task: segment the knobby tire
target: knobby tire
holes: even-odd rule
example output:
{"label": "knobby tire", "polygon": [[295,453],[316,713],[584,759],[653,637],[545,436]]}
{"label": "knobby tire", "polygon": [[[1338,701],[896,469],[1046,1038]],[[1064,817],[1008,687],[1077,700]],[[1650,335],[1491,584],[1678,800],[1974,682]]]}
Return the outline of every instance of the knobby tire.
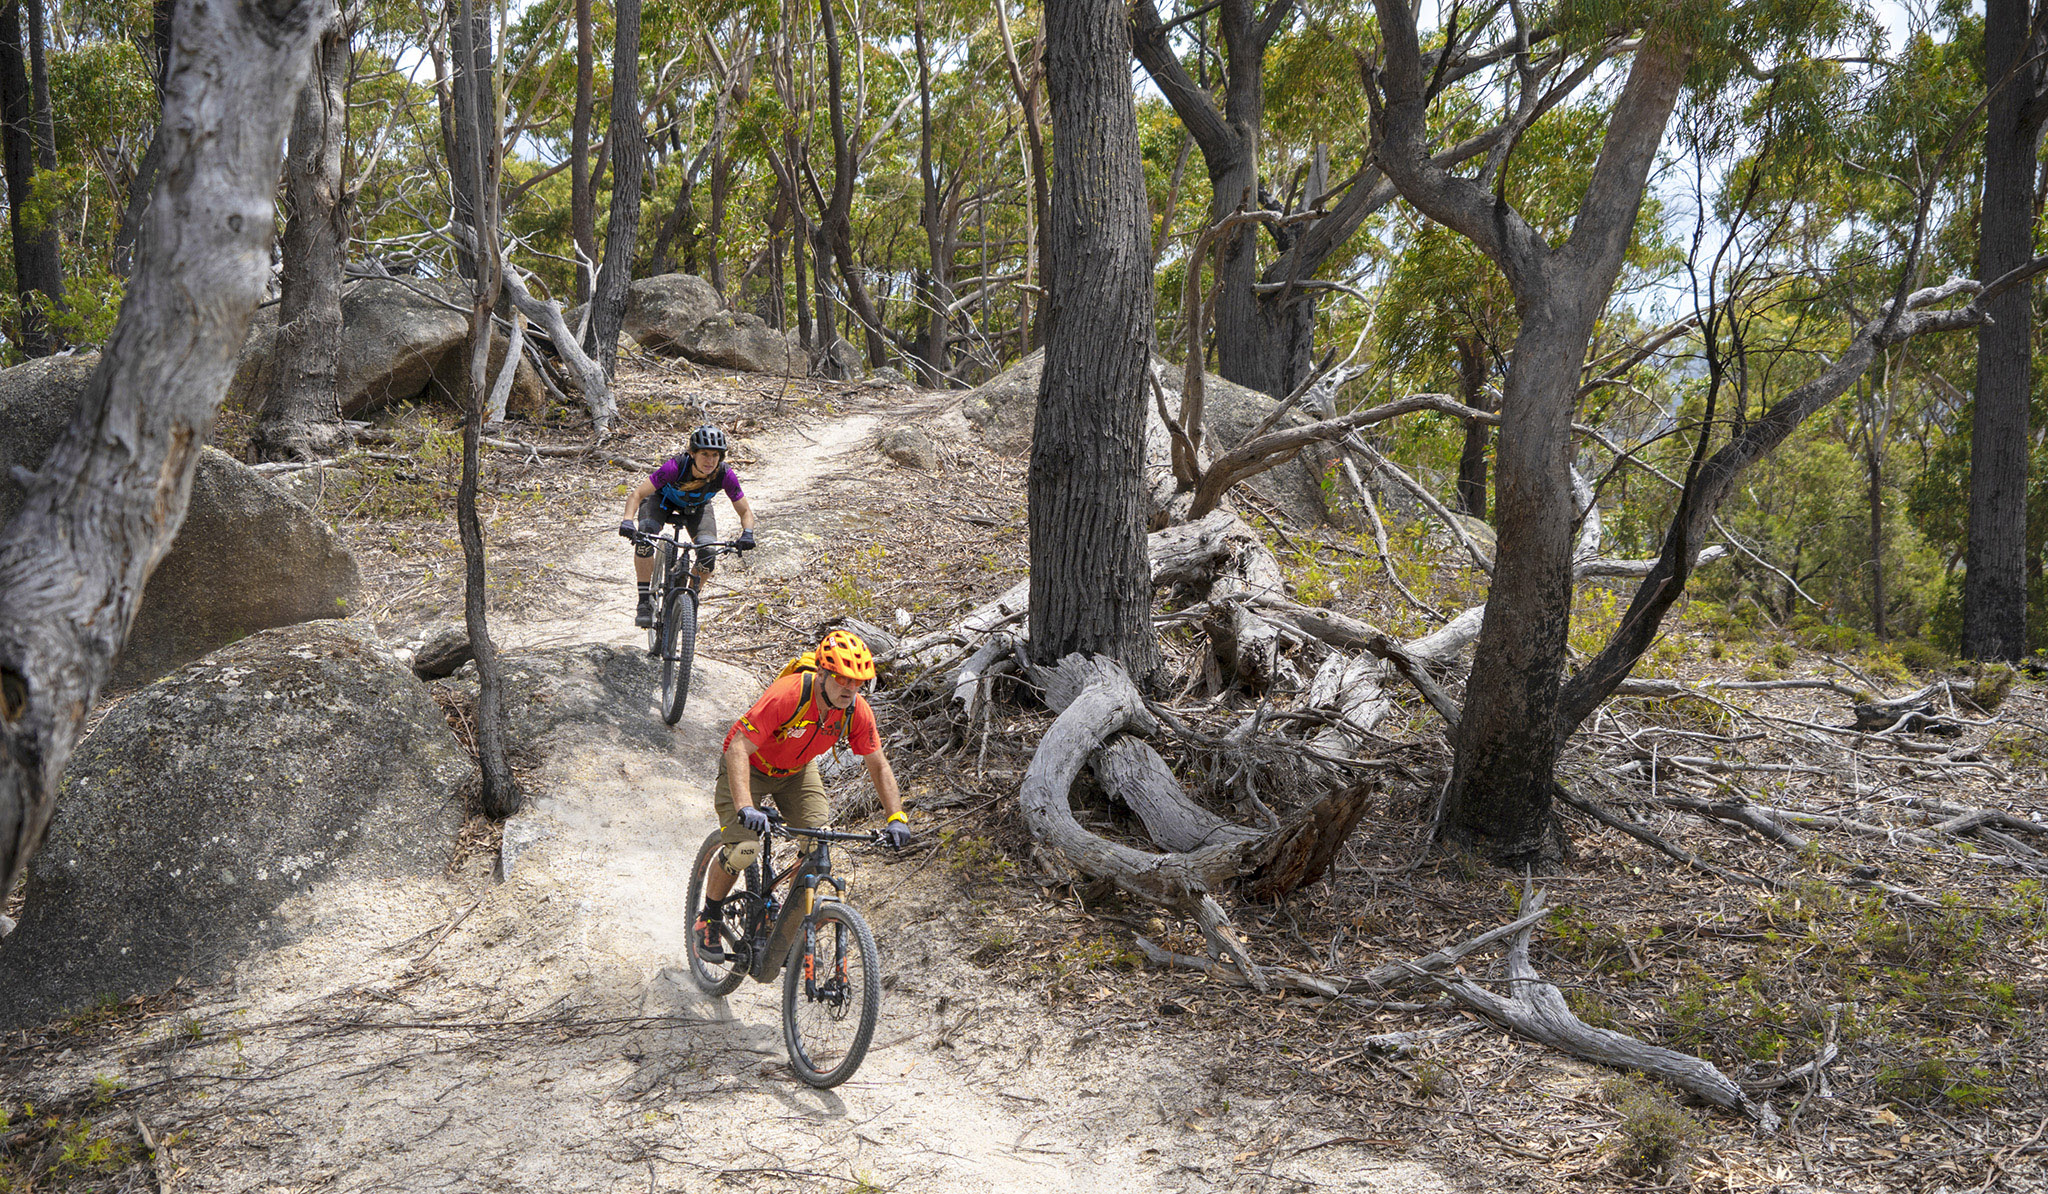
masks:
{"label": "knobby tire", "polygon": [[696,593],[680,587],[669,598],[663,620],[666,627],[661,681],[662,717],[666,724],[674,726],[683,713],[689,690],[697,625]]}
{"label": "knobby tire", "polygon": [[802,1081],[820,1090],[835,1087],[853,1075],[868,1051],[878,1016],[880,996],[880,962],[872,934],[861,915],[850,906],[835,901],[819,903],[790,952],[783,975],[783,1025],[792,1069]]}
{"label": "knobby tire", "polygon": [[701,954],[695,927],[699,910],[703,907],[705,885],[722,844],[719,834],[715,829],[706,839],[697,856],[690,877],[686,910],[687,952],[692,979],[708,994],[720,997],[736,989],[747,975],[745,952],[747,922],[764,886],[760,864],[756,862],[738,877],[728,895],[723,933],[727,956],[724,961],[712,961]]}

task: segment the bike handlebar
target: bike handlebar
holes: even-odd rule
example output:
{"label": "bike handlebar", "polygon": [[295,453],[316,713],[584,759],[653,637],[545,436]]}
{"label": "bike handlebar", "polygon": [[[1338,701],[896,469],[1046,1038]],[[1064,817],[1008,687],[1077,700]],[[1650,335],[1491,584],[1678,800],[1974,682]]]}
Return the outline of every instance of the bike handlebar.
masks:
{"label": "bike handlebar", "polygon": [[871,831],[867,833],[850,833],[839,831],[802,828],[788,825],[779,811],[763,809],[770,821],[771,831],[786,835],[826,841],[882,843],[884,834],[880,831]]}
{"label": "bike handlebar", "polygon": [[713,549],[737,554],[743,551],[737,540],[729,541],[685,541],[676,536],[657,532],[651,533],[635,529],[630,538],[631,542],[653,544],[659,541],[666,540],[684,547],[690,547],[698,549]]}

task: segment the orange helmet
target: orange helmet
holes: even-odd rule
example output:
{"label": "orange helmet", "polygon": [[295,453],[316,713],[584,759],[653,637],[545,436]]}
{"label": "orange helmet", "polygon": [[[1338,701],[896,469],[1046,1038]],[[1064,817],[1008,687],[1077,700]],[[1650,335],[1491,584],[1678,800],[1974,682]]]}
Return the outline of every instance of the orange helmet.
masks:
{"label": "orange helmet", "polygon": [[818,647],[815,656],[819,668],[847,680],[872,680],[876,674],[874,658],[866,644],[855,634],[843,629],[836,629],[827,634]]}

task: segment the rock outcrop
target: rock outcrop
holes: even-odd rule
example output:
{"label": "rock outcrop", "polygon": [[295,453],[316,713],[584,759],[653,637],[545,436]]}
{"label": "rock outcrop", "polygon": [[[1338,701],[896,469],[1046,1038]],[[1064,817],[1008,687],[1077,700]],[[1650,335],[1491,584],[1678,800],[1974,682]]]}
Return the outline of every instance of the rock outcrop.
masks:
{"label": "rock outcrop", "polygon": [[[260,630],[347,615],[360,595],[358,564],[329,525],[307,507],[227,455],[209,448],[201,451],[185,522],[145,588],[140,609],[110,683],[117,688],[142,684],[223,645]],[[75,411],[97,357],[50,358],[0,372],[0,526],[15,515],[24,494],[9,466],[38,468]]]}
{"label": "rock outcrop", "polygon": [[[632,281],[621,330],[647,351],[679,356],[694,363],[730,370],[801,376],[808,367],[808,357],[783,333],[776,331],[757,315],[730,310],[710,283],[695,275],[675,273]],[[583,315],[580,307],[568,315],[572,328]]]}
{"label": "rock outcrop", "polygon": [[725,304],[715,288],[702,278],[689,274],[673,273],[635,280],[629,285],[627,305],[622,330],[648,351],[681,353],[684,344],[703,320],[724,311]]}
{"label": "rock outcrop", "polygon": [[107,994],[119,997],[217,977],[248,950],[288,936],[279,906],[314,883],[442,873],[459,826],[473,765],[430,696],[401,661],[342,625],[316,624],[269,631],[227,648],[114,706],[72,757],[46,841],[30,867],[22,923],[0,943],[0,1030],[34,1025]]}
{"label": "rock outcrop", "polygon": [[89,378],[99,359],[97,353],[45,357],[0,371],[0,527],[18,511],[23,490],[13,474],[15,468],[36,470],[71,420]]}
{"label": "rock outcrop", "polygon": [[[368,278],[351,281],[343,292],[343,340],[337,375],[342,414],[353,419],[387,406],[407,402],[455,403],[462,399],[466,370],[469,296],[465,289],[432,280],[409,278]],[[276,334],[275,308],[266,308],[253,324],[228,393],[228,405],[252,411],[259,411],[272,383],[272,351]],[[530,361],[521,359],[507,409],[526,414],[537,412],[545,401],[545,388]],[[501,366],[510,342],[501,334],[494,334],[490,360],[492,375]]]}
{"label": "rock outcrop", "polygon": [[803,373],[807,362],[801,357],[793,359],[786,339],[758,316],[743,312],[720,311],[704,318],[675,345],[682,355],[698,363],[733,370],[776,374]]}
{"label": "rock outcrop", "polygon": [[202,450],[187,515],[171,550],[152,575],[111,681],[116,688],[139,685],[257,631],[350,615],[360,595],[360,578],[356,561],[330,526],[311,510],[226,454],[210,448]]}
{"label": "rock outcrop", "polygon": [[[1043,357],[1042,349],[966,394],[960,410],[981,433],[986,447],[1006,455],[1025,455],[1030,450]],[[1204,458],[1212,458],[1240,443],[1278,405],[1274,399],[1210,374],[1204,379]],[[1260,500],[1277,508],[1298,525],[1316,525],[1328,520],[1318,470],[1319,455],[1308,452],[1242,484]],[[1163,484],[1170,493],[1173,484],[1168,437],[1148,394],[1148,480],[1154,492],[1154,508],[1162,506],[1159,490]],[[1155,358],[1162,371],[1170,409],[1178,411],[1181,369]],[[1290,413],[1293,421],[1307,421],[1302,415]]]}

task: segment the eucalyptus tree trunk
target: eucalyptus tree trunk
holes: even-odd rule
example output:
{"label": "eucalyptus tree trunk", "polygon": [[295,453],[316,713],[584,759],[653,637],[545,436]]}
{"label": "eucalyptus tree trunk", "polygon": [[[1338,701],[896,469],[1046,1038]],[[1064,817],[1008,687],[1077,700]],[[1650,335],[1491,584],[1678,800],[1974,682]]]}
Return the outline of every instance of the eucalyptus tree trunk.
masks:
{"label": "eucalyptus tree trunk", "polygon": [[[484,236],[479,211],[486,199],[478,189],[495,171],[502,150],[494,119],[472,119],[471,113],[494,113],[493,58],[493,32],[488,5],[476,6],[468,0],[451,0],[451,75],[450,98],[453,111],[443,119],[452,179],[456,222],[472,230],[474,244],[485,248],[485,257],[495,238]],[[477,281],[485,271],[495,270],[495,262],[481,262],[468,245],[457,242],[457,265],[464,278]],[[474,159],[483,163],[481,172],[473,172],[460,166]]]}
{"label": "eucalyptus tree trunk", "polygon": [[1871,572],[1873,632],[1879,641],[1890,640],[1886,611],[1888,601],[1885,580],[1883,506],[1882,442],[1876,429],[1866,430],[1865,446],[1869,547],[1869,564]]}
{"label": "eucalyptus tree trunk", "polygon": [[298,95],[284,168],[286,222],[281,251],[282,289],[271,386],[252,434],[251,450],[258,460],[316,459],[329,453],[342,439],[338,370],[343,328],[341,300],[349,221],[342,165],[348,122],[346,83],[349,65],[349,33],[336,16],[316,47],[313,71]]}
{"label": "eucalyptus tree trunk", "polygon": [[951,256],[940,180],[934,166],[930,66],[923,0],[918,1],[913,29],[918,71],[920,118],[919,145],[919,169],[921,185],[920,221],[927,242],[928,268],[919,277],[919,304],[924,310],[925,329],[921,356],[920,383],[928,388],[943,388],[950,365]]}
{"label": "eucalyptus tree trunk", "polygon": [[[1487,517],[1487,451],[1490,440],[1490,424],[1478,419],[1466,419],[1460,456],[1456,491],[1458,512],[1483,519]],[[1483,342],[1477,334],[1470,334],[1459,339],[1456,346],[1459,362],[1461,397],[1467,406],[1491,412],[1492,403],[1485,386],[1486,360]]]}
{"label": "eucalyptus tree trunk", "polygon": [[[856,138],[846,123],[843,54],[839,41],[833,0],[819,0],[820,31],[827,62],[827,109],[833,141],[834,177],[832,195],[822,206],[819,222],[821,241],[815,265],[821,311],[820,324],[825,322],[823,311],[831,271],[826,266],[828,259],[836,268],[845,289],[846,305],[862,327],[870,366],[881,366],[886,360],[886,345],[880,333],[882,321],[869,297],[859,273],[853,252],[851,214],[861,162]],[[832,342],[828,337],[824,342],[828,351]]]}
{"label": "eucalyptus tree trunk", "polygon": [[831,288],[834,259],[833,244],[824,225],[812,225],[813,276],[816,326],[812,338],[812,344],[822,355],[824,375],[837,379],[844,379],[845,369],[835,358],[832,351],[838,339],[837,324],[837,306]]}
{"label": "eucalyptus tree trunk", "polygon": [[279,163],[286,123],[331,6],[315,0],[278,0],[269,4],[190,4],[181,12],[179,52],[167,77],[159,141],[164,165],[138,241],[138,254],[118,320],[69,426],[25,485],[22,509],[0,532],[0,891],[12,890],[52,815],[62,772],[128,632],[150,573],[168,549],[185,516],[191,482],[268,274]]}
{"label": "eucalyptus tree trunk", "polygon": [[576,95],[572,118],[571,209],[572,236],[577,255],[576,302],[587,303],[591,300],[593,272],[596,259],[595,204],[590,165],[590,132],[594,102],[593,38],[591,0],[576,0]]}
{"label": "eucalyptus tree trunk", "polygon": [[[2032,287],[2018,287],[1993,300],[1989,322],[1979,329],[1971,449],[1970,496],[1963,610],[1962,654],[1972,659],[2017,661],[2027,654],[2026,522],[2030,439]],[[2034,255],[2037,156],[2048,105],[2044,98],[2043,23],[2028,0],[1986,0],[1984,76],[1988,87],[1977,279],[1986,283],[2027,262]]]}
{"label": "eucalyptus tree trunk", "polygon": [[[1008,0],[997,0],[996,9],[1007,72],[1022,113],[1027,162],[1032,190],[1032,203],[1025,220],[1025,283],[1035,285],[1044,272],[1040,247],[1048,219],[1050,186],[1044,142],[1045,137],[1039,99],[1044,68],[1041,55],[1030,55],[1029,70],[1021,63],[1011,36],[1007,13]],[[1042,341],[1042,312],[1031,307],[1031,291],[1019,288],[1021,349],[1024,353],[1036,348]]]}
{"label": "eucalyptus tree trunk", "polygon": [[[121,220],[112,245],[112,271],[125,277],[130,269],[144,210],[154,190],[161,156],[161,129],[153,136],[130,182]],[[165,93],[176,0],[153,0],[152,9],[151,67],[155,93],[160,114]]]}
{"label": "eucalyptus tree trunk", "polygon": [[1651,168],[1691,56],[1665,34],[1645,35],[1611,114],[1604,142],[1568,239],[1555,249],[1504,198],[1481,183],[1453,175],[1430,161],[1426,149],[1430,75],[1424,64],[1413,11],[1404,0],[1375,0],[1386,49],[1378,160],[1395,186],[1423,213],[1467,237],[1501,267],[1514,291],[1521,322],[1502,402],[1496,466],[1498,553],[1462,715],[1454,735],[1455,758],[1444,810],[1444,835],[1512,864],[1555,858],[1561,845],[1551,814],[1560,686],[1567,651],[1575,506],[1570,468],[1572,419],[1586,348],[1622,267]]}
{"label": "eucalyptus tree trunk", "polygon": [[[808,287],[806,260],[811,240],[811,227],[800,196],[791,184],[784,187],[788,197],[792,219],[790,238],[793,277],[792,282],[800,346],[808,351],[817,349]],[[793,133],[785,138],[794,146]],[[795,168],[792,154],[791,169]]]}
{"label": "eucalyptus tree trunk", "polygon": [[[467,637],[478,669],[479,687],[474,730],[483,812],[499,819],[518,811],[522,798],[506,757],[502,671],[488,625],[486,551],[477,509],[481,429],[486,414],[493,313],[503,288],[499,198],[501,177],[496,129],[499,122],[489,85],[455,89],[458,100],[454,114],[458,144],[470,146],[470,153],[451,162],[459,195],[465,191],[475,199],[468,225],[476,232],[463,435],[463,471],[455,508],[465,564],[464,606]],[[488,3],[472,10],[473,0],[457,0],[459,11],[453,38],[458,61],[472,63],[489,54],[487,46],[480,52],[473,39],[490,31]],[[515,370],[519,362],[516,350],[507,353],[501,369]]]}
{"label": "eucalyptus tree trunk", "polygon": [[[710,159],[710,210],[706,249],[709,279],[714,289],[724,297],[727,285],[723,236],[730,202],[734,161],[730,138],[734,109],[744,107],[749,93],[755,56],[751,32],[743,38],[737,53],[729,63],[713,59],[720,68],[719,88],[714,107],[713,129],[707,146]],[[707,36],[706,45],[715,51],[716,47]]]}
{"label": "eucalyptus tree trunk", "polygon": [[[55,169],[54,138],[46,145],[40,134],[49,121],[47,80],[33,86],[30,72],[42,76],[40,39],[41,13],[39,0],[13,0],[0,9],[0,114],[4,114],[4,126],[0,126],[0,156],[3,160],[10,219],[16,287],[20,300],[20,315],[13,339],[28,356],[46,356],[64,347],[64,339],[49,316],[64,306],[61,249],[57,226],[32,195],[37,171]],[[25,40],[21,20],[23,4],[31,4],[30,37]]]}
{"label": "eucalyptus tree trunk", "polygon": [[590,324],[593,347],[608,379],[616,375],[618,340],[626,312],[632,266],[641,216],[641,193],[646,155],[646,140],[640,106],[639,66],[641,14],[641,0],[617,0],[616,7],[609,136],[613,181],[603,261],[591,304]]}
{"label": "eucalyptus tree trunk", "polygon": [[1045,11],[1047,79],[1055,128],[1053,185],[1046,243],[1046,348],[1029,469],[1030,653],[1046,664],[1077,651],[1116,658],[1141,685],[1160,665],[1153,627],[1143,471],[1153,296],[1149,256],[1149,219],[1133,94],[1129,79],[1129,29],[1120,0],[1048,0]]}

